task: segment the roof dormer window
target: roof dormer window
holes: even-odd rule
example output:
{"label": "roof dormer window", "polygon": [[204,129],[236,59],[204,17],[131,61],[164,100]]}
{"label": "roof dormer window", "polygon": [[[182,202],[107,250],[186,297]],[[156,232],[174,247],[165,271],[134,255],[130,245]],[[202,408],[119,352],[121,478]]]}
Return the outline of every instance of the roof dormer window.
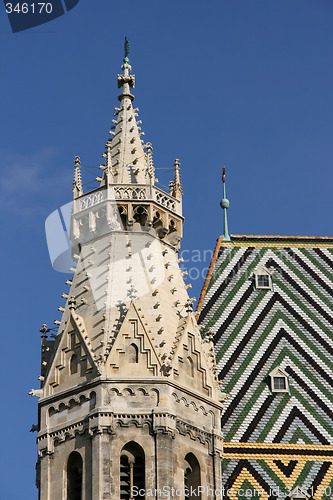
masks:
{"label": "roof dormer window", "polygon": [[261,267],[254,271],[255,285],[255,289],[272,289],[272,284],[271,273],[263,266],[261,266]]}
{"label": "roof dormer window", "polygon": [[290,496],[290,500],[308,500],[310,497],[309,493],[303,488],[298,486],[297,485]]}
{"label": "roof dormer window", "polygon": [[286,378],[284,377],[273,377],[273,389],[276,390],[285,390],[286,388]]}
{"label": "roof dormer window", "polygon": [[272,393],[282,393],[289,392],[289,385],[288,376],[286,372],[279,367],[277,367],[269,374],[271,382],[271,389]]}

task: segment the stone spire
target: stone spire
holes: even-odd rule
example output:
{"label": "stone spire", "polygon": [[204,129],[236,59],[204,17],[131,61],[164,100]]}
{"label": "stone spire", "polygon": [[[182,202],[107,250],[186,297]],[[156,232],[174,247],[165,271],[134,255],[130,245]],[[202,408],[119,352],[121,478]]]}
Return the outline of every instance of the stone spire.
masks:
{"label": "stone spire", "polygon": [[229,200],[226,197],[225,175],[225,166],[222,167],[223,171],[222,175],[223,189],[223,199],[221,200],[220,205],[224,212],[224,228],[223,241],[231,241],[230,236],[228,230],[227,214],[227,210],[230,204]]}
{"label": "stone spire", "polygon": [[73,198],[75,199],[79,197],[83,194],[82,185],[81,170],[81,166],[80,157],[76,155],[75,160],[74,170],[73,191]]}
{"label": "stone spire", "polygon": [[[41,389],[33,390],[29,394],[39,397],[38,450],[37,483],[40,488],[39,500],[57,500],[63,496],[65,478],[68,498],[133,498],[132,486],[157,489],[164,485],[177,490],[200,484],[200,474],[209,491],[221,489],[222,436],[220,428],[222,401],[211,343],[203,341],[193,313],[193,300],[189,296],[178,254],[182,237],[183,225],[179,163],[176,159],[172,193],[168,193],[155,184],[151,144],[142,145],[137,110],[132,108],[134,81],[128,57],[129,47],[126,39],[123,74],[118,76],[120,106],[116,108],[111,140],[107,141],[101,186],[82,195],[79,157],[75,163],[74,200],[72,205],[70,238],[73,258],[76,262],[72,279],[65,281],[71,288],[61,295],[67,302],[57,309],[63,314],[54,340],[43,339],[46,355],[42,358],[43,384]],[[217,500],[221,497],[215,493],[210,499]]]}
{"label": "stone spire", "polygon": [[101,186],[106,184],[110,185],[115,184],[150,184],[154,183],[154,170],[150,161],[151,153],[151,148],[145,151],[141,137],[145,134],[141,130],[141,121],[137,120],[139,108],[133,108],[134,95],[130,92],[135,86],[135,76],[131,74],[132,68],[128,57],[129,51],[129,46],[127,38],[125,38],[125,56],[121,67],[123,74],[118,75],[118,86],[122,91],[118,98],[120,102],[120,106],[115,108],[114,118],[112,122],[110,133],[112,137],[107,143],[106,151],[103,156],[106,158]]}
{"label": "stone spire", "polygon": [[179,159],[175,159],[174,166],[174,177],[173,181],[170,182],[170,193],[176,198],[181,200],[183,192],[182,188],[180,176],[180,163]]}

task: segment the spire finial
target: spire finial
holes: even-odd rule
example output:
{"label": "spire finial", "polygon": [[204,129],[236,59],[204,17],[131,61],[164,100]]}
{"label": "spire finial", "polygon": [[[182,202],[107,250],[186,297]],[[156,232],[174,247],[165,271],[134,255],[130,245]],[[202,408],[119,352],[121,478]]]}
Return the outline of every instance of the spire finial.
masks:
{"label": "spire finial", "polygon": [[122,94],[117,97],[121,101],[126,97],[130,98],[132,102],[135,98],[130,92],[130,88],[135,88],[135,76],[131,74],[131,65],[129,64],[129,60],[128,56],[129,52],[129,42],[126,36],[125,38],[124,47],[124,52],[125,58],[124,56],[123,62],[124,64],[120,67],[123,71],[123,75],[118,75],[118,88],[122,88]]}
{"label": "spire finial", "polygon": [[220,205],[224,212],[224,230],[223,241],[231,241],[230,236],[228,230],[227,214],[227,210],[230,204],[229,200],[226,197],[225,173],[225,166],[223,166],[222,169],[222,173],[223,193],[223,199],[221,200]]}
{"label": "spire finial", "polygon": [[80,157],[75,155],[74,167],[74,171],[73,190],[73,194],[74,200],[83,194],[82,186],[81,169],[81,167]]}
{"label": "spire finial", "polygon": [[129,44],[129,40],[128,42],[127,36],[125,36],[124,47],[124,57],[123,61],[124,63],[128,63],[130,62],[128,57],[129,53],[129,48],[130,50]]}

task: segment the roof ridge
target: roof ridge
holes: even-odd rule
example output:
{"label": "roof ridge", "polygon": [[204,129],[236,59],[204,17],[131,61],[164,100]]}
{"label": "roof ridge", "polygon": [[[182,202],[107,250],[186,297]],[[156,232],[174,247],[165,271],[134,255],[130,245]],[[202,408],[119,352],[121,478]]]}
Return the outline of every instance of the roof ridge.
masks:
{"label": "roof ridge", "polygon": [[230,239],[245,238],[272,238],[277,239],[275,238],[288,239],[333,239],[333,236],[314,236],[294,235],[251,235],[237,234],[233,234]]}

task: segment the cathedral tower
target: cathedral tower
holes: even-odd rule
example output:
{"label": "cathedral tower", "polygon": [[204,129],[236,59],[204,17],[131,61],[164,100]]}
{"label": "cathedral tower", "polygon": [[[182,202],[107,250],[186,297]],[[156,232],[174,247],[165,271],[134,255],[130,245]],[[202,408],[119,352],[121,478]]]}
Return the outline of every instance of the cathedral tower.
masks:
{"label": "cathedral tower", "polygon": [[117,84],[121,90],[104,156],[99,188],[83,194],[79,156],[75,160],[70,240],[75,263],[68,293],[64,294],[66,302],[55,339],[47,338],[47,327],[42,328],[42,361],[41,388],[30,393],[39,397],[37,485],[40,500],[87,500],[147,498],[187,498],[220,499],[222,440],[220,423],[223,396],[218,383],[212,336],[201,337],[179,265],[178,253],[182,236],[182,192],[178,159],[174,165],[174,177],[168,193],[157,187],[150,143],[143,143],[137,108],[133,108],[135,78],[128,60],[128,43],[125,41],[125,58]]}

